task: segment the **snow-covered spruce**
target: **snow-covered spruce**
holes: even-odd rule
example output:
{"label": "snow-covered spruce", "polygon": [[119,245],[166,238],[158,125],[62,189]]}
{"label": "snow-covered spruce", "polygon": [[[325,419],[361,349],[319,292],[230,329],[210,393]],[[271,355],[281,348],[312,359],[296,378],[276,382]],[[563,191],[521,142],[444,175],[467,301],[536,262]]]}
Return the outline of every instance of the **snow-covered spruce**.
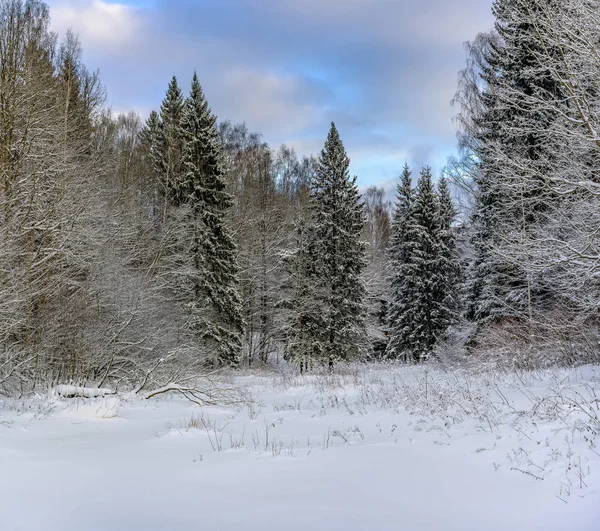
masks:
{"label": "snow-covered spruce", "polygon": [[409,168],[405,166],[397,191],[397,201],[390,248],[391,294],[389,318],[390,338],[387,351],[388,357],[395,359],[401,358],[410,361],[422,361],[430,356],[452,322],[456,321],[458,312],[457,285],[459,277],[459,269],[454,240],[452,223],[456,214],[446,180],[441,178],[436,194],[429,168],[424,168],[421,173],[416,191],[412,190]]}
{"label": "snow-covered spruce", "polygon": [[409,167],[405,164],[400,180],[397,186],[395,210],[392,226],[389,252],[390,266],[390,289],[388,318],[389,324],[389,340],[386,351],[387,358],[396,359],[404,359],[410,362],[411,356],[409,351],[412,323],[408,315],[408,309],[410,302],[409,294],[413,291],[412,258],[414,247],[412,227],[412,209],[413,195],[411,173]]}
{"label": "snow-covered spruce", "polygon": [[216,118],[212,113],[194,72],[190,94],[185,102],[181,124],[181,128],[184,145],[183,154],[183,176],[176,186],[176,197],[189,205],[189,222],[192,236],[191,245],[194,273],[191,284],[191,298],[188,305],[190,313],[190,326],[201,338],[205,352],[217,363],[238,366],[240,357],[242,325],[241,304],[237,290],[237,269],[235,244],[225,223],[226,212],[233,201],[225,189],[222,149],[215,128]]}
{"label": "snow-covered spruce", "polygon": [[[310,184],[310,219],[306,238],[303,242],[309,262],[308,277],[310,281],[309,296],[310,300],[301,320],[292,328],[292,337],[302,337],[303,346],[308,343],[311,358],[331,368],[338,361],[351,359],[365,349],[365,319],[366,315],[365,296],[366,292],[362,276],[365,266],[365,243],[361,237],[364,225],[364,215],[355,178],[351,178],[349,172],[349,160],[335,125],[332,123],[327,139],[318,161],[317,170]],[[299,254],[298,259],[305,260]]]}

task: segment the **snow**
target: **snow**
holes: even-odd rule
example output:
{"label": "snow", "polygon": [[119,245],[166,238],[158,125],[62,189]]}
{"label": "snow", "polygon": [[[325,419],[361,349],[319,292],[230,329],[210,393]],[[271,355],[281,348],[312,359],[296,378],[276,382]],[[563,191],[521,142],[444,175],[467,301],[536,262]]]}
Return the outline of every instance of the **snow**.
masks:
{"label": "snow", "polygon": [[300,530],[507,531],[597,531],[600,527],[600,456],[596,437],[600,367],[513,374],[480,373],[394,366],[353,366],[342,375],[299,375],[263,373],[228,375],[225,384],[241,386],[252,392],[253,402],[224,407],[198,407],[176,393],[147,400],[129,395],[115,397],[39,400],[0,400],[0,529],[8,531],[119,531],[175,529],[261,530],[270,529]]}
{"label": "snow", "polygon": [[101,397],[108,395],[115,394],[114,390],[103,388],[91,388],[78,386],[64,385],[57,385],[52,392],[58,396],[67,398],[78,397],[92,398]]}

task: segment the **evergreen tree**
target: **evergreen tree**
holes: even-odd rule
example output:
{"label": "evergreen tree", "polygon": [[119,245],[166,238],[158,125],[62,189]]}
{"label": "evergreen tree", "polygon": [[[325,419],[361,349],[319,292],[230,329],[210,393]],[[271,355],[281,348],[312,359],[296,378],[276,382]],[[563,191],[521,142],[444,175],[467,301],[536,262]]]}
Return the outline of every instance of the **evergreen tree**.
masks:
{"label": "evergreen tree", "polygon": [[436,193],[429,168],[424,168],[421,173],[416,191],[412,190],[410,172],[406,164],[397,191],[397,200],[391,244],[389,251],[392,271],[390,282],[390,338],[386,353],[393,359],[403,358],[407,361],[422,361],[432,354],[437,343],[443,336],[450,324],[455,320],[458,307],[458,287],[459,271],[454,234],[451,227],[456,214],[446,179],[442,176]]}
{"label": "evergreen tree", "polygon": [[147,183],[151,191],[150,204],[151,218],[156,221],[159,217],[159,211],[158,189],[160,177],[157,173],[160,166],[160,161],[162,157],[161,148],[162,124],[159,114],[152,110],[140,133],[140,139],[145,159],[145,164],[148,169],[149,178]]}
{"label": "evergreen tree", "polygon": [[388,318],[389,326],[389,340],[385,355],[395,360],[407,354],[409,347],[409,340],[412,329],[410,321],[406,319],[409,300],[408,295],[413,289],[413,277],[411,276],[412,256],[414,249],[414,242],[411,238],[413,234],[412,211],[413,195],[411,173],[407,164],[405,164],[400,181],[397,186],[395,210],[392,227],[391,241],[389,251],[391,274]]}
{"label": "evergreen tree", "polygon": [[410,237],[414,243],[408,274],[412,279],[410,289],[404,295],[409,299],[404,317],[410,325],[410,331],[408,335],[409,351],[415,361],[421,361],[427,359],[433,352],[437,340],[443,327],[437,297],[436,289],[440,282],[439,277],[439,224],[438,203],[430,170],[427,166],[421,172],[416,191],[412,215],[412,224]]}
{"label": "evergreen tree", "polygon": [[225,223],[225,214],[233,202],[225,190],[222,150],[215,126],[216,118],[212,113],[195,74],[194,73],[190,94],[185,103],[181,125],[183,141],[183,178],[178,182],[174,192],[177,201],[188,204],[191,210],[191,223],[193,227],[193,237],[192,252],[195,271],[193,278],[193,300],[190,306],[193,327],[203,340],[208,352],[214,354],[220,364],[238,365],[240,356],[242,324],[240,299],[236,288],[237,280],[236,247]]}
{"label": "evergreen tree", "polygon": [[[165,198],[176,204],[180,204],[182,198],[178,196],[179,184],[185,170],[182,163],[183,151],[183,141],[181,127],[182,118],[184,107],[184,98],[174,75],[168,86],[167,92],[160,108],[160,126],[158,138],[159,149],[153,161]],[[165,200],[163,212],[163,222],[165,221],[167,212],[167,200]]]}
{"label": "evergreen tree", "polygon": [[349,159],[333,122],[320,157],[316,173],[311,183],[312,239],[310,249],[314,270],[313,294],[317,302],[316,307],[318,314],[310,317],[320,324],[316,327],[313,348],[314,356],[328,363],[330,369],[338,360],[346,360],[358,354],[364,346],[366,309],[364,301],[366,292],[361,276],[365,266],[365,244],[361,239],[364,222],[364,216],[355,177],[349,178]]}
{"label": "evergreen tree", "polygon": [[456,252],[456,243],[454,231],[452,225],[457,213],[451,197],[447,179],[443,175],[438,184],[438,256],[436,296],[439,314],[438,321],[441,334],[445,331],[449,325],[456,321],[459,308],[460,278],[460,266]]}
{"label": "evergreen tree", "polygon": [[85,112],[81,83],[82,66],[79,61],[79,56],[81,53],[79,41],[75,35],[69,31],[67,37],[60,50],[60,63],[58,75],[58,81],[62,92],[61,97],[61,104],[64,114],[64,129],[63,133],[65,142],[79,142],[82,131],[87,129],[86,133],[90,133],[89,118]]}
{"label": "evergreen tree", "polygon": [[159,144],[161,135],[162,123],[159,114],[154,110],[153,110],[146,121],[142,130],[140,133],[140,139],[144,145],[151,166],[158,165],[158,160],[160,156],[159,150],[160,146]]}

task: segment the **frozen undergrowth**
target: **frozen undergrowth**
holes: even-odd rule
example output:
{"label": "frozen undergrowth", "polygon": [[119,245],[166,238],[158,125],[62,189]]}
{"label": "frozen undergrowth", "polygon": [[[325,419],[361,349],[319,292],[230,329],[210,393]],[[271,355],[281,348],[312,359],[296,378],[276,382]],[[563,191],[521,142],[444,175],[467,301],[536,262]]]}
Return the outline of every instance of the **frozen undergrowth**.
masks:
{"label": "frozen undergrowth", "polygon": [[[147,402],[130,395],[99,398],[6,400],[0,404],[0,469],[18,476],[23,468],[30,470],[23,480],[30,484],[42,481],[43,472],[22,467],[32,462],[63,462],[67,474],[84,486],[93,480],[77,470],[102,470],[102,482],[113,485],[103,472],[131,470],[134,477],[158,470],[136,486],[141,489],[180,481],[191,493],[206,488],[204,511],[221,511],[207,501],[239,489],[244,501],[239,511],[250,511],[245,528],[264,528],[251,516],[262,509],[262,493],[273,488],[284,518],[289,518],[289,504],[339,514],[337,522],[319,526],[307,515],[286,524],[289,529],[362,529],[360,519],[379,521],[372,529],[394,529],[402,512],[411,512],[406,529],[478,529],[535,529],[532,522],[538,522],[541,529],[562,529],[567,521],[571,529],[594,530],[597,526],[600,474],[599,422],[600,368],[557,369],[534,372],[473,372],[460,369],[371,365],[351,365],[336,373],[297,375],[285,370],[279,373],[259,372],[223,375],[223,386],[240,386],[252,395],[242,404],[201,408],[177,397],[161,397]],[[408,505],[402,511],[393,504],[376,509],[379,499],[355,515],[362,494],[369,499],[375,488],[383,499],[401,497]],[[453,489],[474,500],[464,509],[460,526],[448,527],[442,523],[463,501],[453,500]],[[419,485],[439,505],[437,521],[420,501]],[[230,516],[211,515],[219,529],[235,528]],[[23,527],[14,529],[71,529],[61,512],[54,527]],[[506,510],[506,504],[523,504],[516,513]],[[177,502],[164,499],[165,512]],[[7,498],[0,493],[0,513]],[[104,496],[111,497],[112,488],[107,486]],[[14,457],[21,468],[9,464]],[[271,475],[285,474],[279,481]],[[115,529],[138,529],[137,525]]]}
{"label": "frozen undergrowth", "polygon": [[[214,419],[204,413],[168,426],[179,432],[195,429],[205,430],[213,450],[220,451],[243,448],[250,451],[292,455],[342,444],[351,445],[385,441],[418,443],[423,434],[435,444],[448,446],[477,434],[473,439],[491,441],[491,447],[473,446],[473,452],[492,452],[490,464],[497,472],[502,466],[536,480],[548,480],[555,484],[557,498],[566,503],[572,494],[585,495],[594,462],[600,463],[598,443],[600,432],[600,377],[595,366],[566,370],[557,369],[534,372],[491,372],[475,374],[461,370],[445,371],[420,367],[366,366],[349,366],[342,374],[292,375],[283,373],[274,378],[270,375],[258,375],[242,379],[256,398],[225,418]],[[286,417],[306,416],[332,420],[320,438],[309,433],[279,434],[285,430],[276,429]],[[262,420],[261,427],[253,426],[248,433],[248,421]],[[382,412],[389,413],[376,422]],[[277,392],[268,391],[274,385]]]}

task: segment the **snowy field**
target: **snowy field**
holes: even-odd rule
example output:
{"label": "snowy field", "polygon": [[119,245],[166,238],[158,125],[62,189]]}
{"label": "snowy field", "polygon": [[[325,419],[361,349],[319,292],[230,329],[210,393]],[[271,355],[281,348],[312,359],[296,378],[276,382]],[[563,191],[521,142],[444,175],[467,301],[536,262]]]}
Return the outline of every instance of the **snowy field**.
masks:
{"label": "snowy field", "polygon": [[199,407],[182,398],[165,395],[148,400],[126,396],[84,399],[0,400],[0,527],[1,531],[212,530],[349,530],[600,531],[600,444],[598,416],[600,392],[600,366],[532,373],[469,375],[465,372],[416,367],[352,366],[342,374],[303,376],[261,373],[225,376],[221,384],[246,388],[252,397],[248,402],[225,407]]}

